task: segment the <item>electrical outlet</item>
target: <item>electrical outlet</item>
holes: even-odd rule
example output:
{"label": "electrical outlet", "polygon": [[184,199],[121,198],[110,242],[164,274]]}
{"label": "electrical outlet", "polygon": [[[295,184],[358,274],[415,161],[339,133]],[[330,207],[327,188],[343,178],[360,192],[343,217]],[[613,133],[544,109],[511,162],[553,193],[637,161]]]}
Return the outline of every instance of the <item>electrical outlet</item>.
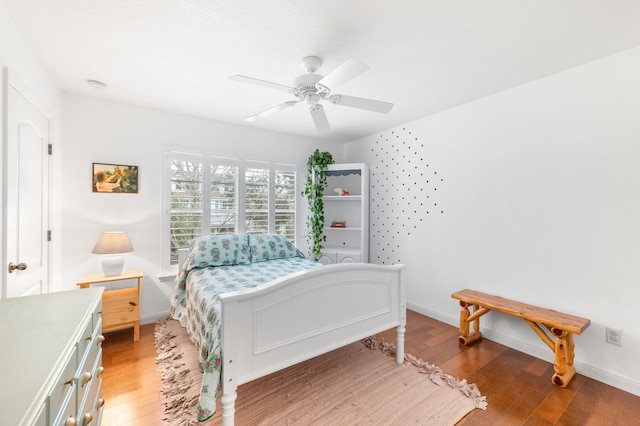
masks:
{"label": "electrical outlet", "polygon": [[606,342],[612,344],[619,346],[622,346],[622,341],[621,343],[623,331],[621,330],[611,328],[607,327],[606,330]]}

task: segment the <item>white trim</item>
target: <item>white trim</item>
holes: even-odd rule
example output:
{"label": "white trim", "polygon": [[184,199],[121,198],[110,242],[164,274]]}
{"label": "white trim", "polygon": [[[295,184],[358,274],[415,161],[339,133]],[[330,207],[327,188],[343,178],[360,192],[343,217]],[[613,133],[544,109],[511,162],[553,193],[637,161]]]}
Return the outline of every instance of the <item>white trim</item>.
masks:
{"label": "white trim", "polygon": [[238,164],[237,188],[236,195],[237,217],[237,222],[236,226],[237,232],[242,234],[246,232],[246,212],[244,208],[240,209],[241,202],[244,207],[245,200],[246,186],[246,179],[245,177],[247,165],[246,166],[246,161],[240,160]]}
{"label": "white trim", "polygon": [[[1,144],[0,151],[0,212],[0,232],[3,236],[6,235],[7,225],[7,215],[6,213],[8,197],[6,185],[8,177],[7,167],[8,143],[7,111],[8,107],[8,68],[3,65],[0,69],[0,140]],[[7,255],[8,245],[6,237],[0,240],[0,269],[3,273],[0,273],[0,299],[5,299],[7,294],[7,274],[3,271],[7,271],[8,264]]]}
{"label": "white trim", "polygon": [[169,311],[167,310],[168,311],[163,311],[150,314],[142,315],[140,318],[140,324],[142,325],[154,323],[159,320],[165,318],[169,316]]}
{"label": "white trim", "polygon": [[170,191],[168,190],[170,187],[170,175],[169,170],[170,158],[171,156],[169,151],[165,151],[163,154],[163,165],[161,199],[162,206],[161,231],[162,250],[161,259],[161,269],[170,272],[176,272],[177,268],[170,266],[170,233],[165,231],[170,227]]}
{"label": "white trim", "polygon": [[162,283],[170,283],[174,282],[177,275],[177,272],[171,273],[172,272],[168,272],[166,273],[162,273],[158,275],[158,280]]}
{"label": "white trim", "polygon": [[268,183],[268,232],[272,234],[275,233],[275,222],[276,216],[275,207],[276,209],[275,196],[276,192],[275,187],[275,173],[276,175],[275,167],[269,167],[268,174],[269,172]]}

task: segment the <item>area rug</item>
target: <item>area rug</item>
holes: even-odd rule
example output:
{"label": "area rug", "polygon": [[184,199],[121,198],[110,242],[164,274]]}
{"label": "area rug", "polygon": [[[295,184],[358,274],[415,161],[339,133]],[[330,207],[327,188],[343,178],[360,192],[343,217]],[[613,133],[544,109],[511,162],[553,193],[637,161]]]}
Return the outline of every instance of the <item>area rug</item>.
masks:
{"label": "area rug", "polygon": [[[453,425],[474,409],[487,409],[486,398],[480,394],[476,386],[443,373],[439,368],[409,354],[405,354],[405,364],[395,363],[395,346],[380,340],[368,338],[248,383],[238,386],[235,421],[237,425],[352,425],[365,424],[388,425]],[[169,426],[198,425],[221,425],[221,406],[219,400],[216,414],[206,422],[198,423],[194,417],[201,383],[197,351],[185,330],[176,320],[164,319],[156,322],[155,335],[158,369],[163,382],[163,403],[165,407],[165,420]]]}

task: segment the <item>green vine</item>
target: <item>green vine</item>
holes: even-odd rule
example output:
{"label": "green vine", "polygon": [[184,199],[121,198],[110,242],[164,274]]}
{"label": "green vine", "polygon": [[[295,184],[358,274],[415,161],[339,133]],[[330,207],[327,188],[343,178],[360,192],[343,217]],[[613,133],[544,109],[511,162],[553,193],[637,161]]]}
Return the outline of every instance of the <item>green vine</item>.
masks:
{"label": "green vine", "polygon": [[306,182],[304,191],[302,195],[307,197],[309,212],[307,219],[308,237],[311,241],[311,252],[314,260],[319,261],[326,237],[324,235],[324,203],[322,198],[324,190],[326,186],[326,172],[328,165],[335,163],[332,156],[329,152],[320,152],[317,148],[312,155],[308,158]]}

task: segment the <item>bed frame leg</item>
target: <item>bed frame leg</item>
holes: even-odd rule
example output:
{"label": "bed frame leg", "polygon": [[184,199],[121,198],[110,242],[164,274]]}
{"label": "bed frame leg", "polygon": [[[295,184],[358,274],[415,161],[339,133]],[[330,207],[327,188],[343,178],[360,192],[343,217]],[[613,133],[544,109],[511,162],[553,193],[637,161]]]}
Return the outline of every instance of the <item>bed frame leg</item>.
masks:
{"label": "bed frame leg", "polygon": [[235,401],[237,397],[237,393],[235,390],[230,393],[221,395],[222,413],[222,426],[234,426],[235,406]]}
{"label": "bed frame leg", "polygon": [[403,325],[396,327],[397,336],[396,339],[396,362],[401,365],[404,361],[404,358],[405,328]]}

